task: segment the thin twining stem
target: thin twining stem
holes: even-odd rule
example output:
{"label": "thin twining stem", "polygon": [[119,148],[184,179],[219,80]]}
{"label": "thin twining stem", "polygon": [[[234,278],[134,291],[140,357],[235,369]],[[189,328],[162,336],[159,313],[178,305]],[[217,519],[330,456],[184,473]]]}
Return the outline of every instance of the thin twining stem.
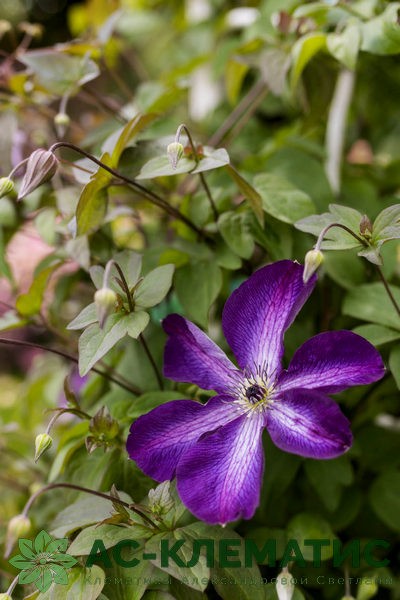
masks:
{"label": "thin twining stem", "polygon": [[[123,272],[121,268],[117,262],[112,259],[107,263],[106,268],[104,274],[103,285],[107,286],[111,271],[111,267],[114,265],[117,270],[119,274],[124,291],[126,295],[130,312],[133,313],[134,311],[134,305],[129,287]],[[139,336],[140,341],[152,367],[154,372],[157,379],[158,384],[161,390],[164,389],[163,380],[159,371],[155,360],[150,350],[142,333]]]}
{"label": "thin twining stem", "polygon": [[[77,364],[78,364],[79,360],[78,358],[64,351],[53,348],[50,348],[36,343],[19,340],[3,338],[0,338],[0,344],[10,345],[34,348],[50,352],[63,357]],[[107,380],[136,395],[142,395],[142,390],[132,384],[126,384],[107,372],[101,370],[96,367],[92,367],[91,370]]]}
{"label": "thin twining stem", "polygon": [[[325,235],[329,229],[334,227],[338,227],[344,230],[355,238],[359,243],[365,247],[368,247],[368,242],[364,239],[359,236],[348,227],[342,224],[338,223],[332,223],[324,228],[319,235],[317,242],[314,248],[319,251]],[[400,307],[397,302],[392,292],[384,274],[380,266],[375,264],[380,278],[385,288],[387,294],[398,315],[400,316]]]}
{"label": "thin twining stem", "polygon": [[37,498],[42,494],[50,490],[58,488],[66,488],[75,490],[94,495],[101,498],[108,500],[114,503],[117,503],[127,508],[139,516],[153,528],[156,527],[154,523],[136,503],[128,503],[114,496],[74,484],[68,483],[56,483],[47,485],[33,494],[26,503],[21,514],[21,515],[26,517],[31,507]]}
{"label": "thin twining stem", "polygon": [[[175,142],[179,143],[180,136],[182,131],[186,133],[189,142],[193,152],[194,158],[197,166],[200,162],[200,158],[198,154],[197,149],[193,141],[192,137],[188,128],[185,124],[181,124],[178,128],[175,138]],[[215,222],[218,220],[218,212],[213,198],[210,190],[203,173],[198,173],[201,183],[204,189],[210,204],[213,214]]]}
{"label": "thin twining stem", "polygon": [[50,147],[49,151],[54,153],[59,148],[63,147],[71,149],[81,154],[111,174],[116,178],[122,181],[138,190],[151,202],[172,216],[182,221],[199,235],[204,236],[203,232],[189,219],[177,209],[172,206],[157,194],[138,183],[134,180],[122,174],[110,167],[94,156],[72,143],[62,141],[54,144]]}

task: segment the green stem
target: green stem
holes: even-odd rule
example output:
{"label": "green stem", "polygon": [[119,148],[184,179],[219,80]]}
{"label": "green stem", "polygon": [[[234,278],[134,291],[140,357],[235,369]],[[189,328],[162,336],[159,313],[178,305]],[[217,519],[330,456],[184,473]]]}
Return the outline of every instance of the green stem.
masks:
{"label": "green stem", "polygon": [[336,227],[340,228],[344,230],[355,238],[360,244],[364,246],[368,246],[367,242],[356,234],[347,226],[339,223],[331,223],[322,230],[318,237],[317,242],[314,247],[315,250],[319,251],[324,238],[327,232],[332,228]]}
{"label": "green stem", "polygon": [[[122,270],[116,261],[110,260],[107,264],[106,269],[104,274],[103,285],[107,286],[111,267],[114,264],[120,276],[123,287],[128,300],[129,310],[132,314],[134,311],[134,305],[128,284],[125,278],[124,274]],[[164,389],[163,380],[159,371],[156,363],[142,333],[139,336],[140,341],[149,360],[151,364],[161,390]]]}
{"label": "green stem", "polygon": [[52,428],[55,423],[62,414],[72,414],[83,417],[82,418],[82,419],[91,420],[92,417],[83,411],[79,409],[67,408],[63,409],[54,409],[57,411],[55,415],[51,418],[47,426],[45,433],[49,435]]}
{"label": "green stem", "polygon": [[[0,344],[19,346],[41,349],[63,357],[75,363],[79,362],[78,358],[63,351],[52,348],[49,348],[40,344],[19,340],[3,338],[0,338]],[[91,370],[111,382],[136,395],[141,395],[142,391],[137,387],[131,384],[127,385],[108,373],[105,372],[93,366]]]}
{"label": "green stem", "polygon": [[[188,138],[190,145],[192,149],[196,165],[198,165],[200,161],[198,154],[197,149],[194,143],[189,130],[185,124],[181,124],[178,128],[175,138],[175,142],[179,143],[179,139],[182,131],[184,131]],[[211,207],[215,221],[219,220],[218,219],[218,212],[213,198],[210,190],[203,173],[199,173],[199,177],[202,185],[205,191]]]}
{"label": "green stem", "polygon": [[66,488],[88,493],[121,505],[130,510],[139,516],[153,528],[155,528],[154,522],[140,509],[136,503],[128,503],[116,497],[94,490],[70,483],[57,483],[53,484],[50,484],[35,492],[29,499],[25,505],[21,514],[26,517],[31,507],[37,498],[42,494],[50,490],[58,488]]}
{"label": "green stem", "polygon": [[140,334],[139,338],[141,342],[145,352],[151,364],[159,385],[160,389],[163,390],[164,388],[163,380],[159,371],[157,365],[144,337],[143,334]]}
{"label": "green stem", "polygon": [[392,292],[383,272],[380,266],[376,265],[377,270],[381,280],[390,299],[398,315],[400,316],[400,308]]}
{"label": "green stem", "polygon": [[11,595],[15,588],[18,583],[19,579],[19,576],[16,576],[11,583],[9,587],[5,593],[11,596]]}
{"label": "green stem", "polygon": [[168,204],[166,201],[157,194],[146,188],[132,179],[123,175],[114,169],[105,164],[94,156],[72,143],[62,141],[54,144],[50,147],[49,151],[54,153],[59,147],[65,147],[73,150],[81,154],[111,174],[118,179],[138,190],[151,202],[175,218],[179,219],[183,222],[200,236],[204,237],[203,232],[189,219],[177,209]]}

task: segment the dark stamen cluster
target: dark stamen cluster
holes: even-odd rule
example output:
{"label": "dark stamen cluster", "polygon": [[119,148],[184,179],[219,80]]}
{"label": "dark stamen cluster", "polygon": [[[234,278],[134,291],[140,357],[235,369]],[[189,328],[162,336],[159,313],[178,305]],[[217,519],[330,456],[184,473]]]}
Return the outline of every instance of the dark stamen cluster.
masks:
{"label": "dark stamen cluster", "polygon": [[262,387],[256,384],[253,384],[248,387],[245,392],[246,396],[251,403],[256,403],[262,400],[265,396],[266,390]]}

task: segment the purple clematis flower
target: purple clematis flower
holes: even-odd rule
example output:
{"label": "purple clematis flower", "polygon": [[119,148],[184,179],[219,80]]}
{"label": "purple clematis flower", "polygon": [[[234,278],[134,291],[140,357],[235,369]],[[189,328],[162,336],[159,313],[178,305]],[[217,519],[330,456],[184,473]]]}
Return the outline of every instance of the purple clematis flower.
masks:
{"label": "purple clematis flower", "polygon": [[258,505],[263,471],[262,431],[266,428],[273,442],[282,450],[308,457],[320,459],[334,458],[348,450],[352,443],[350,425],[337,403],[326,394],[339,392],[353,385],[372,383],[384,375],[384,366],[380,355],[367,340],[349,331],[324,332],[308,340],[295,353],[287,370],[282,368],[284,334],[309,296],[315,284],[315,275],[305,285],[302,279],[303,267],[295,262],[284,260],[261,268],[228,297],[222,316],[223,331],[239,365],[239,370],[212,340],[191,322],[176,314],[169,315],[162,324],[169,337],[165,350],[164,375],[174,380],[189,382],[218,393],[204,405],[191,400],[175,400],[159,406],[133,423],[127,443],[128,454],[146,474],[158,481],[169,480],[176,476],[178,492],[182,501],[195,516],[211,524],[223,524],[241,518],[251,519]]}

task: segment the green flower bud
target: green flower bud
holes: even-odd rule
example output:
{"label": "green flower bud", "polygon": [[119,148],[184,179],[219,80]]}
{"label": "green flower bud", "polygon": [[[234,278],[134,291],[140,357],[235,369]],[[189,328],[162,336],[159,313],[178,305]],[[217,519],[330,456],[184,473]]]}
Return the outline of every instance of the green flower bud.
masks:
{"label": "green flower bud", "polygon": [[34,459],[36,463],[37,462],[41,456],[46,450],[50,448],[53,442],[53,440],[50,435],[47,434],[47,433],[38,434],[35,440],[35,455]]}
{"label": "green flower bud", "polygon": [[184,151],[184,148],[182,144],[178,142],[173,142],[169,144],[167,148],[167,152],[171,165],[172,168],[176,170],[178,162],[183,155]]}
{"label": "green flower bud", "polygon": [[279,600],[291,600],[293,596],[295,590],[295,586],[294,584],[292,575],[286,570],[281,572],[277,577],[276,582],[276,592],[278,596]]}
{"label": "green flower bud", "polygon": [[0,593],[0,600],[12,600],[12,598],[9,594],[5,593]]}
{"label": "green flower bud", "polygon": [[10,179],[7,177],[3,177],[1,178],[0,179],[0,198],[1,198],[11,193],[14,189],[14,182]]}
{"label": "green flower bud", "polygon": [[57,170],[59,162],[55,155],[49,150],[38,149],[32,153],[28,160],[25,174],[22,181],[18,196],[18,200],[22,199],[44,183],[52,178]]}
{"label": "green flower bud", "polygon": [[117,300],[117,295],[111,288],[104,287],[98,290],[97,290],[94,296],[94,300],[95,304],[100,328],[103,329],[107,318],[113,311]]}
{"label": "green flower bud", "polygon": [[68,126],[70,123],[70,118],[68,114],[60,112],[54,117],[54,121],[55,125],[60,126]]}
{"label": "green flower bud", "polygon": [[15,544],[19,539],[23,538],[30,533],[31,529],[31,522],[29,518],[23,514],[19,514],[11,519],[9,522],[6,535],[5,550],[5,558],[8,558]]}
{"label": "green flower bud", "polygon": [[317,270],[322,263],[324,259],[323,253],[319,250],[313,249],[306,253],[305,260],[303,275],[303,282],[307,283],[311,277]]}

